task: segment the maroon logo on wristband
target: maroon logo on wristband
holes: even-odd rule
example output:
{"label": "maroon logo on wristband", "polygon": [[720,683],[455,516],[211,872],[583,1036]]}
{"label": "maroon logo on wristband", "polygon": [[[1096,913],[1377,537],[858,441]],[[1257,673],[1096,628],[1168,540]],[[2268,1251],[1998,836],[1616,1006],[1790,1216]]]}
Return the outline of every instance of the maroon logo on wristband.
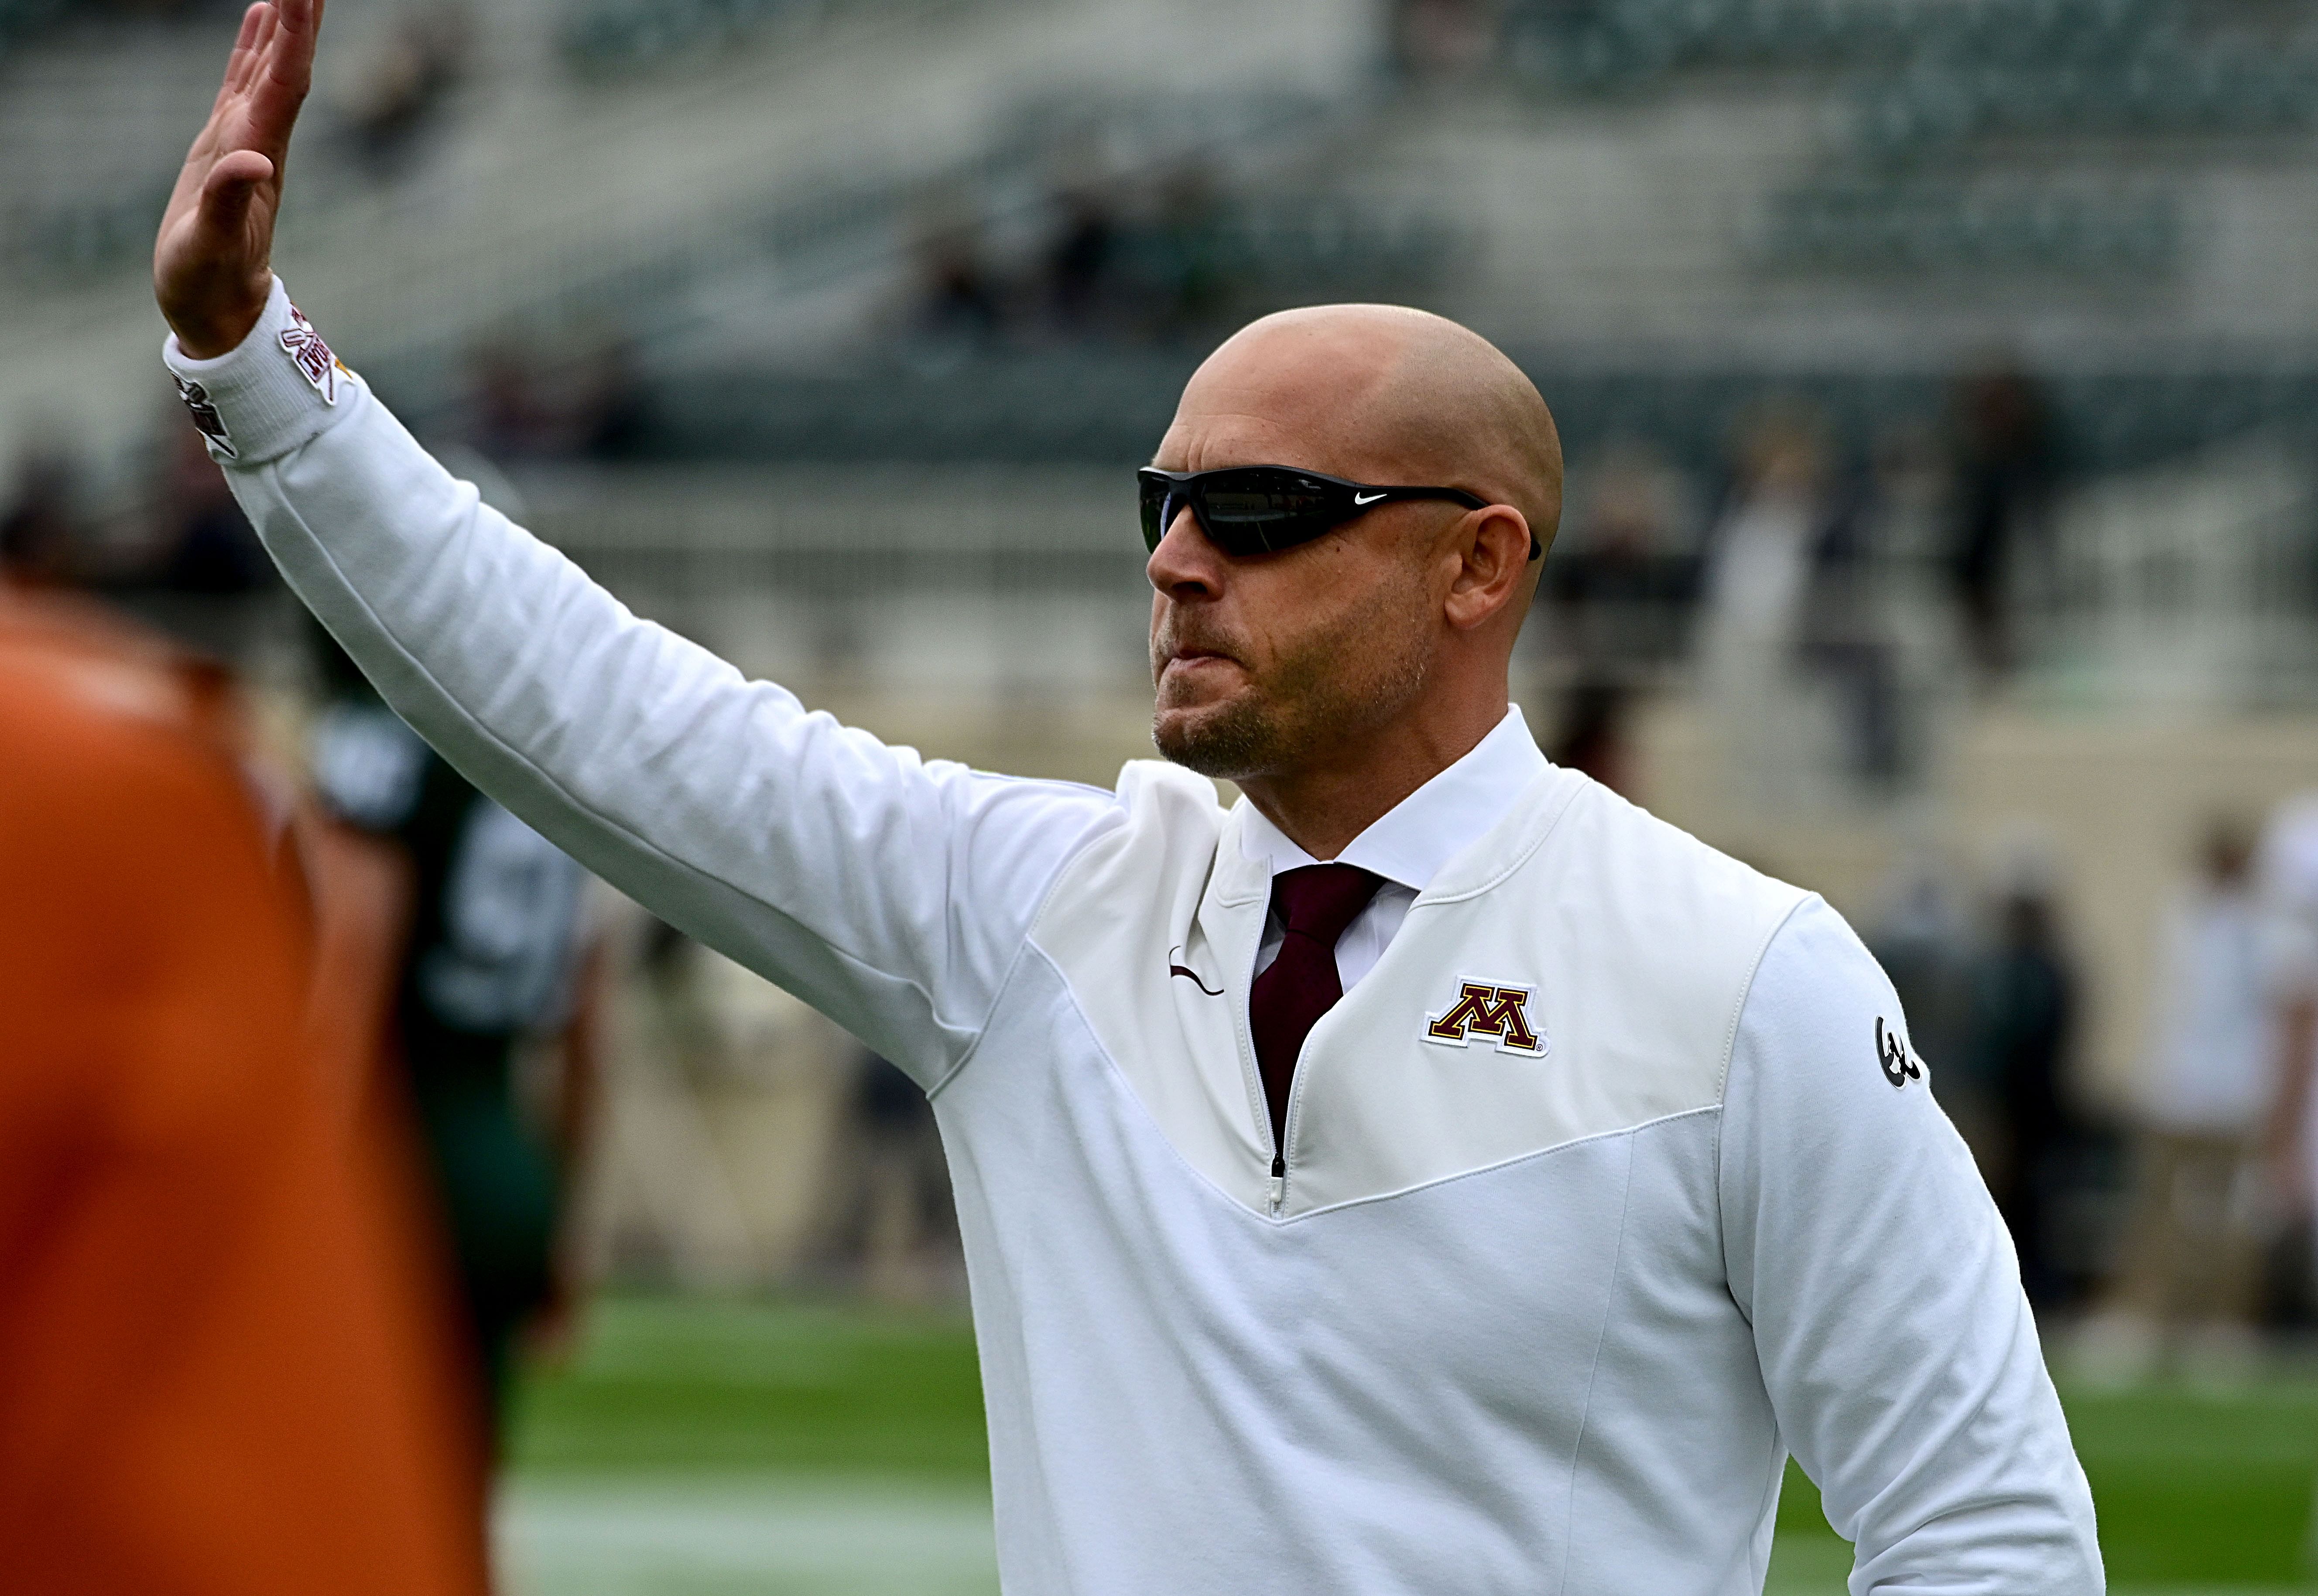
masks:
{"label": "maroon logo on wristband", "polygon": [[232,442],[223,418],[202,385],[179,377],[175,380],[179,396],[188,408],[194,425],[218,453],[229,459],[238,458],[238,451]]}
{"label": "maroon logo on wristband", "polygon": [[337,378],[346,369],[337,361],[329,346],[309,320],[294,305],[290,306],[291,325],[281,332],[280,344],[301,372],[328,405],[336,405],[337,396]]}

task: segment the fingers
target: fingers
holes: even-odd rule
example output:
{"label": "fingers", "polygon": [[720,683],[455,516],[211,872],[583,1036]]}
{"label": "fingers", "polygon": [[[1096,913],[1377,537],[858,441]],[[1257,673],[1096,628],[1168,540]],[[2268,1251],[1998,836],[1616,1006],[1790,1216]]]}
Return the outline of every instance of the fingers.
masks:
{"label": "fingers", "polygon": [[265,61],[267,83],[281,91],[293,93],[301,97],[310,85],[319,17],[318,0],[276,0],[271,8],[275,24],[269,38]]}
{"label": "fingers", "polygon": [[235,46],[230,56],[220,92],[221,98],[238,92],[246,85],[259,57],[259,48],[263,34],[272,27],[272,7],[261,0],[245,11]]}
{"label": "fingers", "polygon": [[278,166],[285,153],[298,112],[310,89],[320,10],[319,0],[278,0],[268,7],[247,94],[250,147],[267,154]]}
{"label": "fingers", "polygon": [[245,93],[264,71],[280,28],[277,6],[262,2],[253,8],[257,13],[255,31],[246,55],[242,59],[239,80],[233,85],[236,93]]}
{"label": "fingers", "polygon": [[245,10],[219,91],[208,119],[190,146],[165,214],[163,231],[198,202],[203,184],[220,149],[229,147],[238,121],[238,101],[256,67],[260,47],[270,23],[272,7],[260,0]]}
{"label": "fingers", "polygon": [[252,49],[262,19],[262,5],[254,4],[245,12],[223,75],[220,89],[213,103],[212,115],[230,99],[247,77],[252,55]]}
{"label": "fingers", "polygon": [[154,267],[156,296],[185,349],[198,356],[224,352],[242,340],[264,304],[274,211],[279,204],[283,157],[310,82],[319,0],[263,0],[245,11],[211,116],[190,149],[157,235]]}
{"label": "fingers", "polygon": [[246,85],[258,58],[258,47],[267,25],[271,8],[261,1],[245,11],[209,120],[189,150],[189,161],[209,156],[220,141],[220,129],[238,94]]}

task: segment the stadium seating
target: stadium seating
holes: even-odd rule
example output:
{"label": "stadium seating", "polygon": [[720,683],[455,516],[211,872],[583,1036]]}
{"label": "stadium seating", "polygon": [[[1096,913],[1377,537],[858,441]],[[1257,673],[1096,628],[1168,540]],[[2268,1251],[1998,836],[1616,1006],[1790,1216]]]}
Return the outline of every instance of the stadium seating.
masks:
{"label": "stadium seating", "polygon": [[0,55],[4,55],[11,43],[33,35],[68,14],[74,8],[75,0],[0,0]]}
{"label": "stadium seating", "polygon": [[[886,461],[1057,462],[1129,466],[1147,457],[1198,355],[1194,352],[1093,348],[993,355],[930,370],[899,363],[837,377],[735,367],[691,371],[651,386],[639,453],[665,460],[773,462]],[[1560,417],[1564,444],[1573,458],[1592,458],[1611,443],[1640,439],[1703,481],[1719,480],[1734,435],[1768,402],[1801,407],[1822,418],[1842,460],[1862,467],[1879,441],[1903,428],[1939,423],[1947,409],[1950,372],[1931,368],[1876,372],[1833,368],[1580,369],[1552,350],[1514,351]],[[2318,371],[2286,364],[2192,371],[2125,367],[2058,374],[2048,384],[2065,467],[2087,473],[2126,470],[2260,430],[2318,446]]]}
{"label": "stadium seating", "polygon": [[1540,92],[1637,94],[1684,67],[1807,69],[1835,76],[1846,107],[1831,175],[1778,197],[1769,229],[1779,240],[1766,256],[1810,267],[2111,273],[2161,270],[2172,265],[2179,223],[2162,198],[2014,182],[1988,193],[1957,178],[1956,167],[2002,160],[2004,141],[2274,137],[2305,132],[2318,121],[2318,41],[2204,27],[2176,0],[1518,0],[1506,14],[1505,58],[1512,76]]}
{"label": "stadium seating", "polygon": [[[862,9],[868,0],[575,0],[555,26],[557,48],[572,70],[586,79],[604,79],[654,68],[676,60],[805,32],[841,11]],[[923,11],[957,0],[897,0],[907,10]]]}
{"label": "stadium seating", "polygon": [[[579,83],[552,49],[553,6],[478,9],[472,82],[445,105],[432,145],[408,175],[378,179],[355,166],[346,134],[349,95],[397,13],[346,7],[332,13],[331,51],[300,134],[296,193],[276,257],[337,341],[421,408],[453,399],[479,339],[594,317],[636,334],[732,341],[703,317],[731,312],[751,328],[766,320],[765,301],[844,278],[874,283],[907,259],[916,218],[962,180],[1011,204],[1030,185],[1023,162],[1066,155],[1039,127],[1096,105],[1129,166],[1181,157],[1160,123],[1258,159],[1345,98],[1365,61],[1348,0],[1322,0],[1255,18],[1230,59],[1201,67],[1198,94],[1173,70],[1151,82],[1146,59],[1180,60],[1232,5],[1202,0],[1156,11],[1134,0],[1097,0],[1064,9],[993,4],[837,19],[805,49],[714,52],[699,70],[610,84]],[[198,27],[128,18],[40,35],[0,64],[0,442],[65,430],[108,451],[148,425],[153,312],[140,267],[165,187],[211,100],[229,19],[204,17]]]}
{"label": "stadium seating", "polygon": [[1998,273],[2026,268],[2093,277],[2161,272],[2173,265],[2181,230],[2178,209],[2167,193],[2060,190],[2048,185],[1991,190],[1936,180],[1867,183],[1852,177],[1797,188],[1777,196],[1765,233],[1766,258],[1785,265],[1872,273],[1931,268]]}
{"label": "stadium seating", "polygon": [[231,28],[230,12],[208,4],[191,8],[190,15],[122,22],[84,6],[42,0],[0,0],[0,147],[10,156],[0,174],[0,268],[20,278],[67,278],[145,256],[187,137],[215,92],[220,30]]}

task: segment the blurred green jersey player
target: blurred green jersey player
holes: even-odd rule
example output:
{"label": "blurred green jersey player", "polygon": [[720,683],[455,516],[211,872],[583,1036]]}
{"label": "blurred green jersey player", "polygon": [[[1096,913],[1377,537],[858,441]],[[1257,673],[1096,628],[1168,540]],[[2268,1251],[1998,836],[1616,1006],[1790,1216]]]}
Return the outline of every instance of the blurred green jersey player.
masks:
{"label": "blurred green jersey player", "polygon": [[[335,643],[315,632],[327,699],[311,742],[314,784],[328,812],[392,856],[401,899],[379,911],[401,928],[387,1051],[400,1063],[435,1190],[490,1431],[496,1435],[519,1340],[560,1339],[572,1309],[573,1253],[563,1239],[567,1181],[590,1116],[595,1087],[594,962],[581,933],[586,876],[577,864],[466,781],[375,697]],[[521,1063],[541,1048],[562,1063],[550,1123],[526,1101]]]}

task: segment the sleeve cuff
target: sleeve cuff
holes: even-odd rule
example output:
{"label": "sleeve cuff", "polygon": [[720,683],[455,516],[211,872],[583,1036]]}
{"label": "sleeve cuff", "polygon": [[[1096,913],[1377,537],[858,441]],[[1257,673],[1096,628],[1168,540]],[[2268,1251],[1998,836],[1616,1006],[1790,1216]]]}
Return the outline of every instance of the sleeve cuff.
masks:
{"label": "sleeve cuff", "polygon": [[285,455],[328,428],[364,396],[362,381],[338,361],[327,343],[291,301],[278,275],[263,314],[242,344],[224,354],[202,361],[184,354],[173,333],[164,345],[164,360],[213,458],[222,465],[254,466]]}

